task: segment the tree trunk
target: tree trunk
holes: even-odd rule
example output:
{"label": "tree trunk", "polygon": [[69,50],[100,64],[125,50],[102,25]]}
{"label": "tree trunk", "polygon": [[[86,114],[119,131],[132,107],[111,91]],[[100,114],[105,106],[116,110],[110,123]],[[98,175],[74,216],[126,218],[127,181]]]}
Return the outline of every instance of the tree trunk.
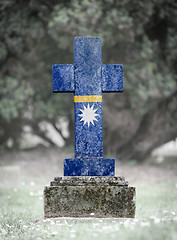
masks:
{"label": "tree trunk", "polygon": [[[123,140],[121,135],[121,131],[123,131],[124,125],[120,126],[116,129],[112,129],[115,131],[111,131],[111,135],[108,140],[109,144],[108,149],[111,145],[113,150],[112,153],[118,155],[120,160],[124,160],[135,159],[139,161],[145,160],[149,155],[153,149],[171,140],[176,138],[177,134],[177,126],[176,122],[177,116],[177,89],[172,95],[166,98],[155,106],[153,109],[148,112],[140,119],[137,118],[137,123],[135,123],[135,118],[132,112],[132,118],[129,116],[132,120],[135,125],[134,129],[134,133],[130,132],[125,134],[125,143]],[[126,115],[124,110],[122,110],[123,114],[126,120]],[[130,125],[128,128],[126,123],[126,127],[128,130],[132,129]],[[107,130],[109,132],[109,125]],[[129,134],[129,138],[128,139],[127,134]],[[120,135],[120,141],[118,140]]]}

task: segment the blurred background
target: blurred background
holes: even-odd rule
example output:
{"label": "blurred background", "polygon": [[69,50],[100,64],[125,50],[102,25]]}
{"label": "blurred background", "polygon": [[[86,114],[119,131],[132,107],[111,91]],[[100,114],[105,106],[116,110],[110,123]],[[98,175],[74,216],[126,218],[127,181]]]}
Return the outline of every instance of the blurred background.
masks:
{"label": "blurred background", "polygon": [[[23,151],[35,148],[46,149],[56,148],[58,152],[63,151],[74,153],[74,107],[72,94],[52,94],[52,64],[73,64],[73,37],[78,36],[102,36],[102,46],[103,64],[111,64],[115,63],[124,65],[124,93],[108,93],[103,95],[104,154],[114,157],[118,156],[118,160],[133,160],[137,162],[141,162],[148,158],[155,156],[156,160],[161,162],[166,157],[170,156],[177,159],[177,148],[175,140],[177,136],[177,36],[177,2],[173,0],[156,0],[146,1],[138,0],[134,1],[128,0],[117,1],[113,0],[74,0],[70,1],[48,0],[1,0],[0,5],[0,150],[1,154]],[[166,143],[169,143],[163,148],[152,151]]]}
{"label": "blurred background", "polygon": [[[165,239],[176,239],[177,233],[177,210],[176,206],[177,192],[177,57],[177,0],[169,0],[60,0],[0,0],[0,207],[0,236],[4,239],[65,239],[73,239],[73,232],[76,239],[101,239],[117,239],[117,235],[124,239],[131,239],[134,233],[134,239]],[[105,229],[98,224],[74,225],[67,224],[60,227],[51,222],[51,226],[39,224],[38,220],[43,218],[43,191],[45,184],[49,184],[55,176],[63,176],[63,159],[74,157],[74,108],[73,93],[52,93],[52,64],[73,64],[73,40],[75,36],[100,36],[102,40],[102,64],[124,64],[124,93],[103,93],[103,122],[104,158],[116,158],[116,175],[124,176],[137,191],[136,206],[136,221],[133,226],[126,223],[124,228],[121,222],[113,230],[105,225]],[[115,224],[110,221],[111,227]]]}

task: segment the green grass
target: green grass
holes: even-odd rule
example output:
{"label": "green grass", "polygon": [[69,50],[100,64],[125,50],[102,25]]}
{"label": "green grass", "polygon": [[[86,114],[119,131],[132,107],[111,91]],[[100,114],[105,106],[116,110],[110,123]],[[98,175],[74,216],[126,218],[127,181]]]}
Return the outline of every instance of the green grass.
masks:
{"label": "green grass", "polygon": [[137,201],[136,218],[133,220],[118,220],[113,219],[108,222],[102,219],[97,219],[90,221],[74,221],[70,219],[57,221],[43,219],[43,184],[37,184],[26,182],[25,186],[21,186],[17,188],[9,187],[0,187],[0,239],[33,239],[37,240],[42,239],[59,239],[63,240],[74,239],[82,239],[86,240],[95,239],[136,239],[136,240],[140,239],[144,240],[148,239],[162,240],[166,239],[175,240],[177,239],[177,190],[176,183],[170,182],[157,182],[153,184],[145,184],[137,185]]}

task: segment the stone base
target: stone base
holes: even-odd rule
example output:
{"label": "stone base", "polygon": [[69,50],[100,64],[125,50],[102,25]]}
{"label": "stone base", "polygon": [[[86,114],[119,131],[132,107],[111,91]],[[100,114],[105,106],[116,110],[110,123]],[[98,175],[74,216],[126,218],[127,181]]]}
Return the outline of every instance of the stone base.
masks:
{"label": "stone base", "polygon": [[44,214],[46,218],[63,217],[82,217],[123,218],[133,218],[135,215],[135,187],[128,187],[128,182],[122,177],[72,177],[57,177],[52,181],[50,186],[46,186],[44,190]]}

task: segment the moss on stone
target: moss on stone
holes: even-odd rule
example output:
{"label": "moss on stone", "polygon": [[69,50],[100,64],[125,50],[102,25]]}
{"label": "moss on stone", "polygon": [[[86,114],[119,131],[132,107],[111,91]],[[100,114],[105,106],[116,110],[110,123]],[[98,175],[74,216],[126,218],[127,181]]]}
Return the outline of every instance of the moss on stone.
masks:
{"label": "moss on stone", "polygon": [[[106,178],[103,179],[104,183],[102,184],[99,178],[99,182],[93,177],[87,181],[93,181],[93,185],[89,184],[73,185],[73,181],[78,182],[78,179],[73,179],[72,176],[70,182],[68,176],[67,179],[64,183],[62,178],[62,184],[57,186],[45,187],[44,192],[44,209],[45,217],[109,217],[131,217],[131,218],[135,216],[135,188],[124,185],[110,185],[106,183]],[[116,181],[120,181],[120,178],[114,179],[113,183]],[[79,181],[83,180],[79,177]],[[108,181],[110,184],[110,180],[108,177]],[[94,213],[94,216],[89,214]],[[86,180],[84,177],[84,183]]]}

